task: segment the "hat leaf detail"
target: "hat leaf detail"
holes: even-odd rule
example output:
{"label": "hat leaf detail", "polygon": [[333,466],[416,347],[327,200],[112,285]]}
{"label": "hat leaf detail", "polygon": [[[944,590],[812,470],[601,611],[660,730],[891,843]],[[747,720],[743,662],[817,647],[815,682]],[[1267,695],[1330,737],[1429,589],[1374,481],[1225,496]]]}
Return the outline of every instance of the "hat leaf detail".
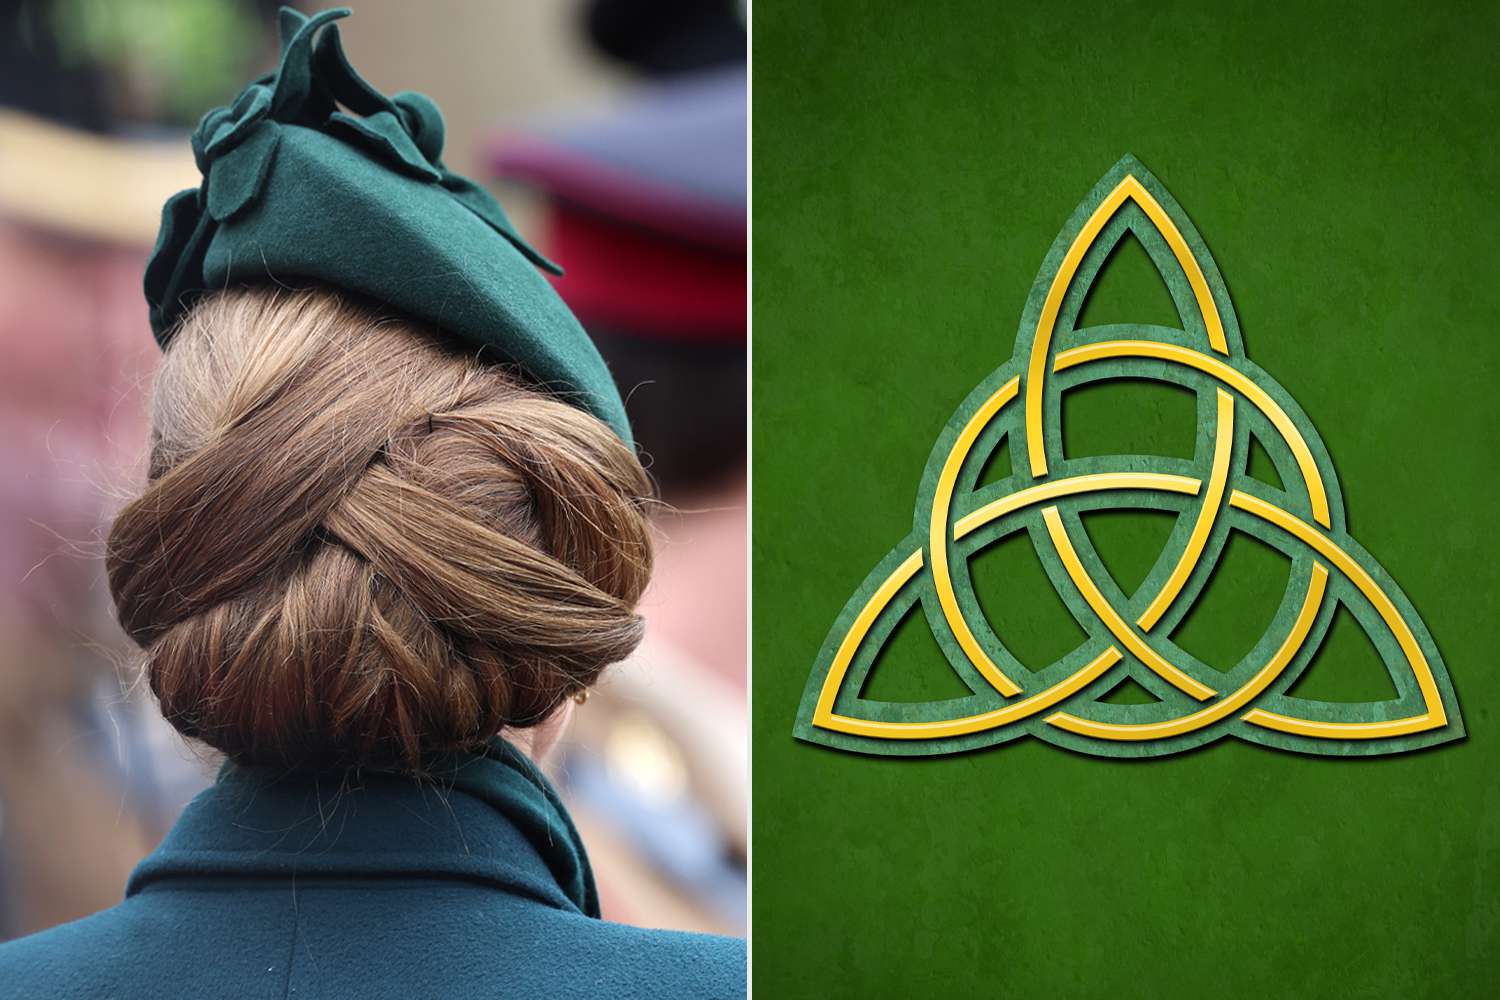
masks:
{"label": "hat leaf detail", "polygon": [[211,168],[211,182],[208,188],[207,205],[209,215],[217,222],[227,221],[243,210],[257,198],[269,173],[282,133],[271,123],[258,123],[230,153],[215,160]]}
{"label": "hat leaf detail", "polygon": [[628,417],[608,368],[583,327],[539,269],[561,272],[522,240],[489,190],[443,163],[445,125],[437,104],[417,92],[382,93],[356,71],[345,54],[337,21],[351,13],[343,8],[309,16],[287,8],[280,13],[281,49],[277,67],[247,83],[230,101],[205,113],[190,137],[200,182],[168,200],[143,282],[152,334],[166,350],[199,297],[266,283],[347,293],[482,353],[484,361],[514,366],[564,402],[580,407],[606,423],[627,444],[633,442]]}
{"label": "hat leaf detail", "polygon": [[404,127],[402,119],[392,112],[383,111],[362,119],[337,111],[329,119],[330,131],[335,131],[355,140],[356,144],[378,155],[393,167],[420,179],[439,181],[442,175],[424,156]]}
{"label": "hat leaf detail", "polygon": [[[229,105],[208,111],[192,135],[192,148],[204,181],[195,203],[215,222],[229,221],[254,206],[272,166],[283,126],[296,126],[315,130],[352,146],[394,172],[419,182],[438,184],[511,243],[533,264],[558,274],[560,270],[521,238],[489,193],[443,166],[444,124],[438,107],[425,95],[407,91],[388,98],[361,77],[345,56],[336,21],[351,14],[348,8],[333,8],[310,17],[284,7],[277,20],[282,40],[279,68],[248,85]],[[179,243],[200,229],[196,219],[186,219],[189,203],[185,200],[175,208],[176,224],[163,233],[168,242],[157,247],[157,256],[175,260],[191,249]],[[177,308],[163,301],[162,308]]]}

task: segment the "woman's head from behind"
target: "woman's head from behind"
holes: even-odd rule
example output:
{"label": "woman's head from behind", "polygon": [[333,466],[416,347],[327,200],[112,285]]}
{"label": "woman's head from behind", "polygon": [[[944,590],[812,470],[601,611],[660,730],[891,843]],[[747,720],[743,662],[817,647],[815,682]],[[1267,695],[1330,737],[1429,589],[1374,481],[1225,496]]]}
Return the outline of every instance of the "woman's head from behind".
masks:
{"label": "woman's head from behind", "polygon": [[420,771],[433,754],[476,746],[503,729],[536,726],[638,644],[644,627],[634,608],[650,574],[649,484],[631,449],[594,416],[531,387],[507,371],[450,348],[422,329],[325,292],[245,289],[205,297],[177,329],[155,383],[149,485],[119,516],[109,539],[108,572],[121,623],[145,651],[147,676],[169,722],[240,761],[285,766],[370,767]]}

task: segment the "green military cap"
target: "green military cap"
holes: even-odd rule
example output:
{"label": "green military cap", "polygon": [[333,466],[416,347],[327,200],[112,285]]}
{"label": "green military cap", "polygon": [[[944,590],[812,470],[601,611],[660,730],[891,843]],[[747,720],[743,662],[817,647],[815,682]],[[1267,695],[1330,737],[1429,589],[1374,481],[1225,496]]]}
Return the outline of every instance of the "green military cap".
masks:
{"label": "green military cap", "polygon": [[334,21],[351,13],[346,9],[327,10],[310,18],[285,7],[280,11],[281,58],[278,70],[251,83],[231,105],[208,112],[191,138],[202,184],[173,196],[165,205],[155,250],[146,270],[145,286],[153,332],[163,347],[198,293],[248,281],[308,279],[368,296],[521,367],[544,388],[600,417],[629,443],[632,435],[618,390],[592,341],[537,268],[561,273],[517,234],[498,203],[476,183],[447,169],[441,160],[444,126],[438,107],[424,95],[406,91],[387,98],[362,79],[347,61]]}

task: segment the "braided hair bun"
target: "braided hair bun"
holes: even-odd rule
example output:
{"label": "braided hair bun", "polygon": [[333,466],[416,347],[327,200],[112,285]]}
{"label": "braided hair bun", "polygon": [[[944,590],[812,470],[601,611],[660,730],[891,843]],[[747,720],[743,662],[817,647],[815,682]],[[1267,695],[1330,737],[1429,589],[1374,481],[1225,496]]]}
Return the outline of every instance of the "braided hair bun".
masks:
{"label": "braided hair bun", "polygon": [[148,486],[116,519],[109,538],[107,572],[121,625],[144,650],[146,675],[166,717],[177,729],[243,762],[288,766],[369,767],[417,772],[434,753],[474,747],[506,728],[535,725],[636,647],[644,627],[634,608],[650,576],[649,481],[631,449],[596,417],[526,385],[514,374],[448,347],[431,333],[325,290],[230,290],[201,299],[174,335],[155,383]]}

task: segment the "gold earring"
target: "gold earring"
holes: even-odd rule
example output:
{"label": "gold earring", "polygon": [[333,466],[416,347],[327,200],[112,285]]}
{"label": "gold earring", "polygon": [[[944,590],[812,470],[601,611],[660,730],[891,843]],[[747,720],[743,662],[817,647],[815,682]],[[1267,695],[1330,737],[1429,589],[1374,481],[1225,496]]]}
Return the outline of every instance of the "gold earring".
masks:
{"label": "gold earring", "polygon": [[583,705],[588,699],[589,695],[589,691],[585,688],[577,691],[571,696],[573,701],[579,705]]}

